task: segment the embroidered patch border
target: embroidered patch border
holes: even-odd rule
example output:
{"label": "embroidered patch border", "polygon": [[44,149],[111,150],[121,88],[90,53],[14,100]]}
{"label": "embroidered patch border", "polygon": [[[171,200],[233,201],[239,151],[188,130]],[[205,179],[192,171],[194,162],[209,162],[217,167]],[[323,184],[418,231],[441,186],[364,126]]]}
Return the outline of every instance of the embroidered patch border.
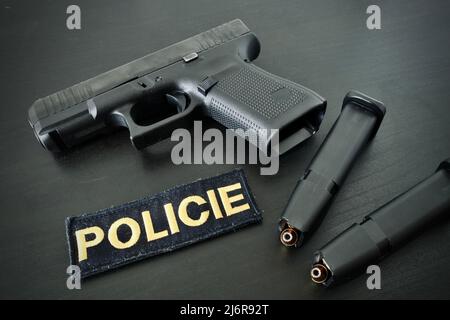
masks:
{"label": "embroidered patch border", "polygon": [[239,229],[247,225],[262,222],[262,216],[256,204],[243,171],[239,169],[217,176],[174,187],[166,191],[121,205],[66,219],[66,229],[71,265],[79,265],[83,278],[153,256],[168,252]]}

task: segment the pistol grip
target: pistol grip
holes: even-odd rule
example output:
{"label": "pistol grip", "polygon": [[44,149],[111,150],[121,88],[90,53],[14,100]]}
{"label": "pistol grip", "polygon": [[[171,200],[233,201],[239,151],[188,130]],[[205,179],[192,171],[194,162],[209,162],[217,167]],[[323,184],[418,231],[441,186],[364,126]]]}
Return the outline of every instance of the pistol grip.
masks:
{"label": "pistol grip", "polygon": [[222,77],[209,91],[206,96],[206,106],[207,114],[230,129],[252,129],[256,131],[263,129],[279,129],[279,154],[283,153],[310,137],[319,129],[326,107],[326,101],[316,93],[300,85],[272,74],[252,64],[241,61],[232,71]]}

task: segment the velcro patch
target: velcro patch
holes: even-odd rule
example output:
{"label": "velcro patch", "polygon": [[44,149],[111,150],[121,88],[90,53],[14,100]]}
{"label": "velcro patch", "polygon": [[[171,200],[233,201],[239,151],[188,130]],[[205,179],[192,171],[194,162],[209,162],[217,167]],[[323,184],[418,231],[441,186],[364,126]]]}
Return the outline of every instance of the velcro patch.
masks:
{"label": "velcro patch", "polygon": [[250,224],[260,222],[262,218],[261,214],[255,203],[244,174],[242,170],[236,170],[214,177],[200,180],[173,188],[155,195],[147,197],[118,206],[101,210],[96,212],[66,219],[66,228],[71,264],[80,266],[82,278],[131,263],[145,258],[174,250],[206,239],[230,232]]}

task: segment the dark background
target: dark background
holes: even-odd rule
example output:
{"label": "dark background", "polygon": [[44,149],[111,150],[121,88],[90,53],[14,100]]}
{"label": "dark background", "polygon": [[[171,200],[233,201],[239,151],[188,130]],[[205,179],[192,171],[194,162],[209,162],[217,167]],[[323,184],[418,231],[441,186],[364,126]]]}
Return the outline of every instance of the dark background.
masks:
{"label": "dark background", "polygon": [[[446,222],[429,230],[381,263],[382,290],[369,291],[366,287],[366,274],[333,289],[314,286],[308,276],[313,252],[351,224],[432,173],[441,160],[450,156],[450,44],[450,1],[316,1],[229,0],[225,1],[78,1],[1,1],[0,32],[1,49],[0,162],[0,298],[273,298],[277,299],[326,298],[450,298],[450,275],[449,271],[450,225]],[[173,165],[170,160],[171,142],[166,141],[140,152],[133,149],[124,131],[87,144],[66,155],[55,157],[40,147],[27,122],[27,110],[34,100],[225,22],[240,17],[258,36],[262,44],[262,53],[255,63],[266,70],[309,87],[327,98],[329,107],[320,131],[315,137],[282,157],[279,173],[275,176],[259,176],[259,166],[243,166],[259,206],[264,212],[263,224],[94,277],[83,282],[81,291],[67,289],[65,272],[68,262],[64,223],[65,217],[93,211],[155,193],[178,184],[228,171],[235,166]],[[324,221],[311,240],[300,250],[288,250],[279,244],[276,225],[293,187],[338,115],[344,95],[350,89],[357,89],[381,100],[387,105],[387,114],[376,138],[360,157]],[[82,13],[82,30],[70,31],[66,29],[66,7],[74,3],[80,5]],[[369,4],[379,4],[382,10],[382,30],[371,31],[366,28],[366,9]]]}

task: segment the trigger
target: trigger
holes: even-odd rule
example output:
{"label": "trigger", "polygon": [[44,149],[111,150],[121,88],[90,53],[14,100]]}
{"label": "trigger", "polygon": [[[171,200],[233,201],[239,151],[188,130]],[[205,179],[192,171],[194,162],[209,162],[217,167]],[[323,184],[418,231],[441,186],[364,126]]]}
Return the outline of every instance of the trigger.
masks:
{"label": "trigger", "polygon": [[183,92],[174,92],[176,93],[166,94],[166,98],[169,104],[176,107],[178,111],[178,112],[182,112],[186,109],[188,102],[188,100],[186,96]]}

